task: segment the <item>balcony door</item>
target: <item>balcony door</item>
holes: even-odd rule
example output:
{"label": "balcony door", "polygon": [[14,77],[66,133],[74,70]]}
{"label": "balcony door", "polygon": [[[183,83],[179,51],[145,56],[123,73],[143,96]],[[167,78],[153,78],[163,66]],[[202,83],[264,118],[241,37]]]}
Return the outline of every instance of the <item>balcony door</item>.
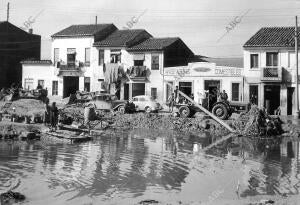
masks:
{"label": "balcony door", "polygon": [[70,68],[75,68],[76,53],[76,49],[72,48],[68,48],[67,51],[67,67]]}

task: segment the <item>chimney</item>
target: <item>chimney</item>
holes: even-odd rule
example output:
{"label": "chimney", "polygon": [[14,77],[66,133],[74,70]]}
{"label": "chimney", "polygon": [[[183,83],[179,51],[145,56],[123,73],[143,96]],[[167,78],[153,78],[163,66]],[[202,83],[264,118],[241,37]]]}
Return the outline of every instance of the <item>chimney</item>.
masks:
{"label": "chimney", "polygon": [[95,23],[97,26],[97,16],[95,16]]}
{"label": "chimney", "polygon": [[28,33],[33,34],[33,29],[31,27],[28,31]]}

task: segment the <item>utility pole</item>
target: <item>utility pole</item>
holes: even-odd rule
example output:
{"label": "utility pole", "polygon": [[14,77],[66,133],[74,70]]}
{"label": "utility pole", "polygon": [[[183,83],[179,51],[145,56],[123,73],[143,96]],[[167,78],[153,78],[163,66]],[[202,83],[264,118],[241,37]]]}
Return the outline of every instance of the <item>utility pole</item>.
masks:
{"label": "utility pole", "polygon": [[8,1],[7,6],[7,21],[9,21],[9,13],[10,7],[10,3]]}
{"label": "utility pole", "polygon": [[296,66],[296,96],[295,94],[296,98],[296,112],[294,117],[297,119],[299,119],[299,95],[298,80],[299,80],[298,77],[298,30],[297,15],[295,18],[295,56],[296,60],[295,58]]}
{"label": "utility pole", "polygon": [[97,26],[97,16],[95,16],[95,23]]}

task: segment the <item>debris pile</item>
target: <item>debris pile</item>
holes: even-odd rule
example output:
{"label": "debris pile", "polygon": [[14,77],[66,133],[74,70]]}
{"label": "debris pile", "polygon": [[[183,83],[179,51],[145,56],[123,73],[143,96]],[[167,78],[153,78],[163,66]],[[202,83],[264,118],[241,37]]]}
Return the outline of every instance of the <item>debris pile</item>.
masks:
{"label": "debris pile", "polygon": [[232,127],[241,134],[247,136],[268,136],[266,137],[277,136],[283,134],[284,130],[283,132],[282,125],[283,123],[279,117],[272,117],[268,115],[264,109],[260,109],[255,105],[253,105],[250,110],[246,113],[242,113],[238,118],[238,119],[232,122]]}

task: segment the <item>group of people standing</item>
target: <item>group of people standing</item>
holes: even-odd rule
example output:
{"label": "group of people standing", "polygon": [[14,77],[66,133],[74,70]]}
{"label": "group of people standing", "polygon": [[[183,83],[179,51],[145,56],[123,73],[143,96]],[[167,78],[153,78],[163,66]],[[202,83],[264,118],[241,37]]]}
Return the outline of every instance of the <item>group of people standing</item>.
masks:
{"label": "group of people standing", "polygon": [[56,102],[53,102],[51,106],[49,105],[49,101],[46,101],[45,103],[44,120],[44,124],[46,125],[50,125],[50,129],[52,130],[56,130],[58,122],[58,109],[56,105]]}

